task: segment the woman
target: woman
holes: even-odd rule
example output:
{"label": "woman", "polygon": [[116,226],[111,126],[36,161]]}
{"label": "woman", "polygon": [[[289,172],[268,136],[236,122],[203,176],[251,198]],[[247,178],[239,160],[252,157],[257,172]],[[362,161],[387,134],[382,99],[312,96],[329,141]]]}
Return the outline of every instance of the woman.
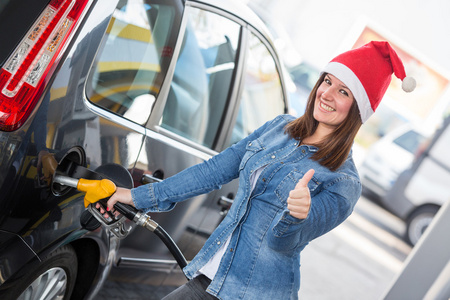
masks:
{"label": "woman", "polygon": [[356,168],[351,156],[351,149],[355,135],[363,122],[373,113],[387,88],[393,72],[406,83],[403,65],[387,42],[372,42],[364,46],[344,53],[332,60],[325,68],[309,97],[305,115],[297,119],[288,115],[282,115],[268,122],[244,139],[205,162],[187,169],[161,182],[138,187],[132,190],[118,189],[108,202],[108,210],[118,201],[132,205],[142,210],[155,212],[170,210],[179,202],[200,194],[209,192],[239,177],[239,188],[233,204],[227,216],[211,235],[201,250],[184,270],[190,281],[169,295],[164,299],[297,299],[300,286],[300,253],[310,241],[324,234],[342,223],[351,213],[361,193],[361,186]]}

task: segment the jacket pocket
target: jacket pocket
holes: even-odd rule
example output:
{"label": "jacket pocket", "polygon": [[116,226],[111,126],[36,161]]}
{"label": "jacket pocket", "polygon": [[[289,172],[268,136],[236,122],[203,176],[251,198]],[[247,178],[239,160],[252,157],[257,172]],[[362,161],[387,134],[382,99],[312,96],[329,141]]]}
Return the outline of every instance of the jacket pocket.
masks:
{"label": "jacket pocket", "polygon": [[246,151],[242,159],[239,167],[239,171],[241,171],[245,166],[250,158],[254,156],[255,154],[264,149],[264,148],[260,142],[256,139],[247,143],[246,147]]}
{"label": "jacket pocket", "polygon": [[[305,172],[293,170],[279,183],[275,191],[275,193],[282,204],[286,206],[287,199],[289,196],[290,191],[294,189],[299,180],[304,176]],[[319,185],[319,181],[314,177],[309,181],[308,186],[311,196]]]}

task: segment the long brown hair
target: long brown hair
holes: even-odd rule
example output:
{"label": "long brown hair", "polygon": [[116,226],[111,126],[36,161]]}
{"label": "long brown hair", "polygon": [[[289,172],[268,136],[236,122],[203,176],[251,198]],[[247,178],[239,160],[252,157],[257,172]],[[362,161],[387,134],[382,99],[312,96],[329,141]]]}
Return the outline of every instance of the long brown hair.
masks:
{"label": "long brown hair", "polygon": [[[346,160],[353,144],[354,139],[362,123],[356,101],[354,101],[347,116],[343,122],[330,134],[326,136],[323,140],[314,146],[318,147],[318,151],[312,155],[312,159],[317,161],[322,165],[335,172]],[[327,73],[323,73],[316,83],[309,96],[306,108],[304,115],[286,125],[285,131],[293,138],[301,141],[313,135],[317,128],[319,123],[313,116],[316,93],[318,88],[323,81]]]}

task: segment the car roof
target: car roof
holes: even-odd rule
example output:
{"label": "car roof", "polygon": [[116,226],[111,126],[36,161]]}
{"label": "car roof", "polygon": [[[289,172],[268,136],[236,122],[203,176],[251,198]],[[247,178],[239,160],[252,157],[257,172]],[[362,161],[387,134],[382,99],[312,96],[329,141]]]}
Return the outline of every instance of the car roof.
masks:
{"label": "car roof", "polygon": [[226,11],[239,19],[244,22],[252,26],[263,35],[269,37],[271,44],[273,39],[269,31],[264,23],[251,8],[241,1],[235,0],[210,0],[206,1],[202,0],[190,0],[185,3],[197,3],[220,9]]}

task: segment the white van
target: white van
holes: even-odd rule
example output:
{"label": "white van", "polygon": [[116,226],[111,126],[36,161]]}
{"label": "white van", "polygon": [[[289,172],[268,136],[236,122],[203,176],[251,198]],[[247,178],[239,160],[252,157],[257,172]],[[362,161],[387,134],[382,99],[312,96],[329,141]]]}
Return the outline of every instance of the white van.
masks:
{"label": "white van", "polygon": [[444,121],[442,126],[435,133],[429,145],[424,152],[419,155],[410,168],[401,173],[391,190],[381,200],[383,205],[396,215],[405,220],[407,225],[406,240],[413,245],[415,245],[439,209],[445,202],[450,200],[450,115]]}
{"label": "white van", "polygon": [[418,150],[420,144],[424,142],[426,138],[426,133],[410,123],[407,123],[386,134],[369,148],[361,165],[358,169],[363,187],[363,191],[364,195],[377,201],[384,196],[389,191],[401,172],[410,167]]}

